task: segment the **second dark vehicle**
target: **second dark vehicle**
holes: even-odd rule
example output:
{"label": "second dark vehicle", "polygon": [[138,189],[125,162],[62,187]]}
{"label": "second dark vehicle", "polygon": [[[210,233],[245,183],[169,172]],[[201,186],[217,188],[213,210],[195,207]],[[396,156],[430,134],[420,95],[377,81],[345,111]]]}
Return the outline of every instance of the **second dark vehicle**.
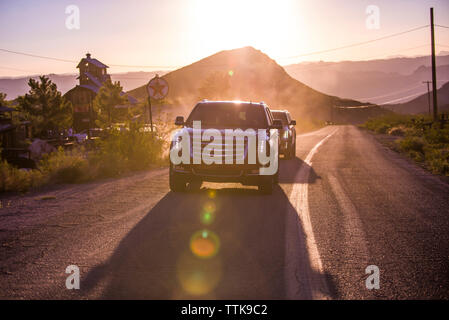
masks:
{"label": "second dark vehicle", "polygon": [[282,129],[279,133],[280,141],[280,148],[279,153],[284,155],[285,159],[291,159],[296,157],[296,128],[295,130],[296,121],[291,119],[290,113],[286,110],[272,110],[272,114],[274,119],[282,121]]}

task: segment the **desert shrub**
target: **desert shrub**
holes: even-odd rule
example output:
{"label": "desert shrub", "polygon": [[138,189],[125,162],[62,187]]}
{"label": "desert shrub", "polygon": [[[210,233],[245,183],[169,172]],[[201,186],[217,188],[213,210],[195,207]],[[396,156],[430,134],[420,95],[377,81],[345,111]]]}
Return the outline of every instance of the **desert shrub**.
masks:
{"label": "desert shrub", "polygon": [[415,126],[415,123],[424,123],[428,117],[422,116],[416,116],[397,114],[388,114],[383,116],[370,119],[361,126],[365,128],[381,134],[389,133],[390,134],[399,132],[393,129],[397,128],[401,128],[404,133],[407,131],[407,128],[411,128]]}
{"label": "desert shrub", "polygon": [[448,144],[449,142],[449,128],[447,125],[445,128],[441,128],[440,129],[439,124],[435,124],[428,130],[423,134],[426,141],[432,144]]}
{"label": "desert shrub", "polygon": [[39,166],[43,173],[47,175],[51,181],[58,183],[75,183],[84,181],[88,179],[89,166],[88,162],[83,153],[83,149],[76,149],[72,151],[65,151],[61,146],[57,151],[43,156],[45,157],[40,161]]}
{"label": "desert shrub", "polygon": [[0,161],[0,192],[16,191],[23,192],[36,187],[40,186],[46,182],[44,175],[38,170],[33,170],[19,169],[5,161]]}
{"label": "desert shrub", "polygon": [[9,191],[25,191],[31,188],[40,186],[46,183],[78,183],[100,178],[114,177],[126,172],[147,169],[156,164],[162,164],[165,159],[168,149],[171,127],[161,124],[157,125],[154,133],[137,124],[130,124],[128,128],[124,130],[111,129],[105,137],[96,141],[92,150],[88,152],[82,148],[71,150],[65,150],[61,147],[55,152],[44,155],[38,166],[39,170],[28,170],[18,169],[5,161],[0,161],[0,192]]}
{"label": "desert shrub", "polygon": [[408,153],[409,152],[417,152],[423,154],[424,152],[425,141],[421,138],[419,137],[409,136],[411,137],[405,137],[405,138],[398,141],[400,150],[401,150]]}
{"label": "desert shrub", "polygon": [[377,125],[375,129],[374,130],[378,133],[384,134],[388,132],[391,128],[391,125],[386,123],[382,123],[378,125]]}
{"label": "desert shrub", "polygon": [[447,124],[442,128],[439,122],[433,124],[429,126],[431,119],[427,116],[416,116],[391,114],[389,115],[369,120],[362,126],[370,130],[380,133],[386,132],[391,135],[401,136],[404,138],[399,138],[393,146],[395,150],[405,153],[411,158],[416,161],[421,162],[431,171],[436,174],[449,175],[449,127]]}
{"label": "desert shrub", "polygon": [[406,132],[405,128],[401,126],[396,126],[398,127],[394,127],[388,130],[388,134],[390,135],[399,136],[404,136]]}
{"label": "desert shrub", "polygon": [[109,136],[109,137],[103,140],[97,141],[96,146],[97,146],[97,150],[89,155],[89,164],[96,176],[101,178],[118,176],[125,171],[126,167],[126,159],[122,154],[120,148],[120,139],[113,136]]}
{"label": "desert shrub", "polygon": [[449,175],[449,145],[444,148],[429,148],[426,152],[426,161],[429,168],[433,173],[438,174]]}
{"label": "desert shrub", "polygon": [[160,162],[163,154],[164,140],[157,131],[153,134],[141,126],[135,124],[131,124],[129,129],[120,131],[118,130],[111,130],[106,138],[98,141],[96,144],[97,151],[89,156],[89,163],[94,166],[96,172],[99,177],[110,177],[119,175],[127,171],[132,171],[148,169],[152,164],[156,164]]}

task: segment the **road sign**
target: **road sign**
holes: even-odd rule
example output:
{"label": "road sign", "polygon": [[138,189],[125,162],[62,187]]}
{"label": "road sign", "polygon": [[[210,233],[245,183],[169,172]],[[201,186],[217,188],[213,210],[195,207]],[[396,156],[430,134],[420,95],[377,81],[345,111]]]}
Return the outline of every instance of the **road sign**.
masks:
{"label": "road sign", "polygon": [[168,93],[169,89],[168,82],[164,79],[157,75],[152,79],[151,79],[147,86],[147,90],[150,97],[155,100],[160,100],[166,97]]}

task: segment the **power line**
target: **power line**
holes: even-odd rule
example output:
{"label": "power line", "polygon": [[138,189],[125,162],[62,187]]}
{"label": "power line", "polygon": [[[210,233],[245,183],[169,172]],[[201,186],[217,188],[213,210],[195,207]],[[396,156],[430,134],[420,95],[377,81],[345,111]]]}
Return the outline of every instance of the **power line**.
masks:
{"label": "power line", "polygon": [[449,29],[449,26],[447,26],[435,24],[435,26],[443,28],[445,28]]}
{"label": "power line", "polygon": [[354,98],[352,99],[359,100],[368,100],[380,98],[391,96],[401,93],[405,92],[410,91],[417,88],[423,86],[420,84],[413,87],[403,90],[392,92],[391,93],[378,96],[371,97],[365,98]]}
{"label": "power line", "polygon": [[126,65],[112,64],[108,64],[108,66],[117,67],[134,68],[147,68],[164,69],[174,69],[182,67],[180,66],[150,66],[140,65],[142,66],[136,65]]}
{"label": "power line", "polygon": [[[418,85],[404,90],[397,91],[387,94],[379,96],[372,97],[366,98],[353,98],[351,99],[360,100],[368,100],[385,97],[391,96],[404,92],[410,91],[419,87],[421,87],[421,84]],[[437,82],[448,82],[449,80],[449,79],[439,79],[441,80],[437,80]],[[393,100],[391,101],[402,100],[411,96],[407,96],[405,97],[404,97]],[[413,96],[413,95],[414,94],[410,95]]]}
{"label": "power line", "polygon": [[78,61],[63,59],[45,56],[38,55],[22,52],[14,51],[0,48],[0,52],[1,51],[14,54],[21,55],[38,58],[50,60],[53,60],[63,62],[75,63]]}
{"label": "power line", "polygon": [[401,35],[415,31],[429,27],[429,25],[426,25],[422,26],[411,29],[401,32],[384,36],[382,37],[370,40],[343,46],[319,51],[312,52],[294,56],[286,57],[282,59],[288,59],[301,57],[319,54],[335,51],[353,47],[362,45],[378,41],[383,40]]}
{"label": "power line", "polygon": [[[383,59],[387,59],[386,55],[390,55],[412,50],[424,47],[427,47],[431,44],[426,44],[424,45],[423,45],[407,48],[392,52],[388,54],[387,53],[381,54],[374,56],[362,58],[364,60],[353,60],[350,62],[365,62],[381,57],[386,57]],[[325,62],[324,64],[320,65],[303,66],[298,70],[312,70],[320,68],[325,68],[334,65],[342,63],[342,61],[339,61],[335,62]],[[315,63],[317,62],[313,62],[311,63]]]}
{"label": "power line", "polygon": [[[31,54],[3,49],[0,48],[0,51],[22,55],[46,59],[48,59],[66,62],[76,63],[78,61],[72,60],[68,60],[50,57]],[[181,66],[148,66],[121,65],[109,64],[109,66],[124,67],[150,68],[166,68],[171,69],[180,68]],[[341,62],[329,62],[324,65],[316,66],[306,66],[300,69],[310,70],[309,69],[321,68],[340,63]],[[10,70],[17,71],[32,73],[38,73],[40,72],[2,66],[0,66],[0,69],[6,69]],[[412,47],[404,49],[390,53],[390,55],[423,47],[429,46],[429,44],[421,45],[420,46]],[[371,60],[380,57],[386,56],[388,54],[381,54],[379,55],[373,56],[366,58],[362,58],[366,60]],[[437,46],[444,47],[449,47],[449,45],[437,44]],[[132,78],[135,79],[145,79],[143,78]],[[357,61],[362,61],[361,59]]]}
{"label": "power line", "polygon": [[[47,56],[38,55],[30,53],[16,51],[0,48],[0,52],[1,51],[8,53],[32,57],[56,61],[70,63],[78,63],[78,61],[76,60],[71,60],[53,57]],[[133,65],[127,65],[113,64],[109,64],[109,66],[119,67],[138,68],[158,68],[167,69],[176,68],[180,66],[155,66]]]}
{"label": "power line", "polygon": [[34,71],[26,70],[22,69],[14,68],[2,66],[0,66],[0,69],[3,69],[17,71],[31,73],[37,73]]}
{"label": "power line", "polygon": [[376,105],[384,105],[399,101],[404,100],[408,98],[409,98],[421,95],[425,93],[425,91],[423,92],[421,92],[410,95],[396,99],[392,100],[379,104]]}
{"label": "power line", "polygon": [[[335,48],[318,51],[308,53],[279,59],[288,59],[319,54],[339,50],[362,45],[394,37],[404,34],[422,29],[427,27],[430,25],[425,25],[397,33],[366,41]],[[8,53],[38,58],[56,61],[70,63],[77,63],[78,61],[74,60],[64,59],[55,57],[39,55],[25,52],[16,51],[0,48],[0,52],[1,51]],[[136,68],[146,68],[175,69],[181,66],[167,66],[133,65],[109,64],[107,65],[115,67]]]}

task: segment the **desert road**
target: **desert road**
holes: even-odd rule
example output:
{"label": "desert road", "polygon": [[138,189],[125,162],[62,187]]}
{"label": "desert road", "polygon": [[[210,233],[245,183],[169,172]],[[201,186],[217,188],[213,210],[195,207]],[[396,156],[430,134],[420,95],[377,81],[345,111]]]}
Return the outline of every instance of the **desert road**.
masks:
{"label": "desert road", "polygon": [[[231,184],[203,184],[201,191],[188,193],[171,193],[168,187],[168,169],[160,169],[94,183],[61,186],[21,196],[0,196],[0,299],[187,299],[194,298],[219,299],[449,299],[449,185],[379,143],[373,136],[353,126],[329,126],[297,137],[297,158],[281,161],[279,184],[271,195],[262,195],[254,188]],[[199,258],[192,253],[190,244],[193,236],[205,230],[214,237],[213,245],[210,258]],[[66,268],[71,264],[80,268],[80,290],[66,289]],[[365,284],[368,275],[364,270],[371,265],[379,267],[379,289],[368,289]],[[210,213],[207,220],[202,219],[205,209]]]}

